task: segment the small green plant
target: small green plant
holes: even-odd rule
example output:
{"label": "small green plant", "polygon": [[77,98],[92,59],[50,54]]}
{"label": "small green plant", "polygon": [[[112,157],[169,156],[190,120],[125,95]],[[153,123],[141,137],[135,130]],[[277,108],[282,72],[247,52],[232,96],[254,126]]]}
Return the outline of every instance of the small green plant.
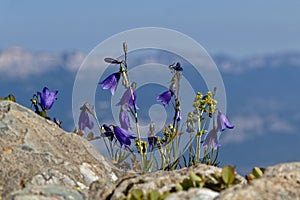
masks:
{"label": "small green plant", "polygon": [[235,175],[235,169],[230,166],[226,166],[222,168],[222,172],[221,173],[217,173],[212,175],[213,179],[203,177],[203,175],[199,174],[191,173],[189,178],[185,179],[179,184],[175,187],[177,191],[183,190],[187,190],[186,191],[191,188],[199,188],[197,187],[204,188],[208,188],[213,190],[219,192],[230,187],[231,186],[240,183],[240,180],[237,179]]}
{"label": "small green plant", "polygon": [[265,172],[265,168],[254,167],[252,170],[252,173],[247,174],[245,177],[248,182],[250,182],[255,179],[257,179],[263,176],[264,172]]}
{"label": "small green plant", "polygon": [[[15,96],[13,94],[9,94],[7,97],[3,98],[0,97],[0,100],[7,100],[11,101],[16,102]],[[1,199],[0,198],[0,200],[1,200]]]}

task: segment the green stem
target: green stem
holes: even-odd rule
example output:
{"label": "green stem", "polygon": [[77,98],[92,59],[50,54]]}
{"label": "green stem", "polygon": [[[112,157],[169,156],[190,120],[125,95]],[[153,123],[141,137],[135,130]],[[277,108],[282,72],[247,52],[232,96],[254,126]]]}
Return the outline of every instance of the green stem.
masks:
{"label": "green stem", "polygon": [[[111,145],[111,151],[110,151],[106,142],[105,137],[101,137],[104,141],[104,143],[109,154],[111,159],[113,158],[113,150]],[[97,124],[100,132],[101,134],[101,125],[99,123],[97,116],[94,114],[92,115],[96,121]]]}

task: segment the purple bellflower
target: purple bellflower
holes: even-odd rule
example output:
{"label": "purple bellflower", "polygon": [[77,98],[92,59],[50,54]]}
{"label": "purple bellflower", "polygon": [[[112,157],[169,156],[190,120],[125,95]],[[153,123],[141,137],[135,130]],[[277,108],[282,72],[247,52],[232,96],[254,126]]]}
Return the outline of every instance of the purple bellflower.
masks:
{"label": "purple bellflower", "polygon": [[136,94],[134,90],[133,91],[134,100],[132,97],[131,90],[129,87],[124,93],[121,98],[119,102],[115,105],[118,106],[126,105],[128,109],[129,108],[133,108],[134,104],[138,110],[138,107],[136,105]]}
{"label": "purple bellflower", "polygon": [[79,117],[78,125],[80,130],[84,130],[86,127],[90,129],[92,129],[94,125],[93,121],[91,120],[90,119],[88,114],[86,110],[87,109],[82,109]]}
{"label": "purple bellflower", "polygon": [[229,121],[225,115],[219,111],[218,113],[217,122],[217,126],[219,130],[224,131],[226,128],[233,129],[234,127]]}
{"label": "purple bellflower", "polygon": [[114,73],[107,77],[106,79],[101,82],[98,83],[102,86],[103,89],[110,89],[112,95],[114,95],[116,89],[119,81],[120,79],[120,74],[121,73],[117,72],[115,73]]}
{"label": "purple bellflower", "polygon": [[120,109],[119,118],[120,124],[122,128],[126,130],[131,129],[130,120],[127,110],[125,110],[122,108]]}
{"label": "purple bellflower", "polygon": [[171,69],[172,71],[172,69],[179,72],[180,70],[180,72],[183,71],[183,68],[182,68],[180,63],[178,61],[175,66],[173,64],[168,67]]}
{"label": "purple bellflower", "polygon": [[174,70],[179,71],[183,71],[183,68],[182,68],[180,63],[178,61],[174,67]]}
{"label": "purple bellflower", "polygon": [[171,90],[168,90],[164,92],[159,95],[158,96],[156,99],[158,102],[162,102],[165,107],[168,105],[171,99],[174,94]]}
{"label": "purple bellflower", "polygon": [[156,145],[158,140],[157,141],[157,137],[153,136],[149,136],[151,137],[148,137],[149,149],[150,153],[153,149],[153,145],[154,147]]}
{"label": "purple bellflower", "polygon": [[130,138],[131,139],[135,139],[136,137],[134,136],[126,130],[117,126],[113,126],[114,132],[117,139],[120,143],[122,149],[126,148],[124,147],[126,146],[130,146],[131,144]]}
{"label": "purple bellflower", "polygon": [[51,109],[52,105],[53,105],[55,100],[57,99],[56,96],[58,92],[57,90],[53,92],[49,92],[51,91],[46,87],[44,87],[42,92],[37,92],[37,93],[40,98],[41,102],[41,106],[43,110],[47,110]]}
{"label": "purple bellflower", "polygon": [[111,129],[107,124],[103,124],[101,128],[103,129],[103,137],[108,137],[110,141],[113,141],[114,137],[113,131]]}
{"label": "purple bellflower", "polygon": [[204,146],[208,147],[206,146],[213,148],[215,150],[217,150],[218,147],[222,145],[219,144],[218,133],[218,129],[214,128],[207,134],[207,135],[204,141],[203,146],[206,147]]}

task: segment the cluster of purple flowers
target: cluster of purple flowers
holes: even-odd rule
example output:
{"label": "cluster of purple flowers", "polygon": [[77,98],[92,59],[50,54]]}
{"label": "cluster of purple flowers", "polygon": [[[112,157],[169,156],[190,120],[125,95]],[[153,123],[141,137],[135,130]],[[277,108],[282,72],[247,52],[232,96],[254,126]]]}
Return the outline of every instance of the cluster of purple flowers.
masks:
{"label": "cluster of purple flowers", "polygon": [[[114,126],[112,131],[107,125],[103,125],[105,132],[105,136],[113,138],[114,134],[116,138],[119,141],[122,148],[131,144],[130,139],[137,138],[128,131],[131,129],[130,118],[128,112],[132,111],[134,107],[137,108],[136,103],[136,98],[135,87],[128,87],[124,93],[120,100],[115,106],[120,106],[119,120],[122,127]],[[203,145],[208,145],[213,147],[215,150],[219,145],[217,134],[219,131],[223,131],[227,128],[232,129],[234,126],[230,124],[226,116],[219,111],[217,119],[218,127],[213,129],[208,133]],[[112,95],[114,95],[120,79],[122,71],[120,70],[119,72],[115,72],[99,83],[104,90],[110,89]],[[172,98],[175,96],[174,91],[170,85],[170,88],[157,96],[156,100],[162,103],[164,107],[168,106]],[[149,150],[152,151],[157,142],[157,137],[153,136],[149,136],[148,139],[149,146]],[[169,68],[173,71],[179,73],[183,71],[183,69],[178,61],[175,65],[171,65]],[[176,121],[182,120],[180,107],[175,110],[175,115],[174,117]],[[105,61],[112,64],[121,64],[122,62],[112,58],[105,58]],[[86,114],[83,113],[83,118],[87,120]],[[83,123],[87,125],[92,126],[92,123]]]}

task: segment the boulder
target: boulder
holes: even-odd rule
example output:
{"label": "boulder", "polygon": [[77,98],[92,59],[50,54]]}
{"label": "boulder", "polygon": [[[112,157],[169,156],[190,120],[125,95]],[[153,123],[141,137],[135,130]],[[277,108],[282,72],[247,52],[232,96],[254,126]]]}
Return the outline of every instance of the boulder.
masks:
{"label": "boulder", "polygon": [[222,192],[215,200],[244,200],[261,199],[284,200],[295,200],[300,199],[300,162],[295,162],[293,163],[284,163],[273,166],[267,168],[264,174],[261,178],[252,181],[248,184],[244,185],[238,185],[228,189]]}
{"label": "boulder", "polygon": [[16,103],[8,101],[0,101],[0,198],[7,199],[38,199],[36,195],[41,195],[41,199],[52,199],[49,197],[62,197],[68,194],[76,199],[87,199],[90,183],[97,181],[101,183],[100,189],[104,192],[99,193],[99,198],[114,189],[115,184],[125,174],[117,169],[107,160],[86,140],[75,134],[66,132],[60,128],[54,123],[39,116],[32,111]]}
{"label": "boulder", "polygon": [[[171,196],[167,197],[167,199],[197,199],[207,197],[209,197],[205,199],[211,199],[217,196],[219,193],[208,189],[198,188],[192,188],[188,191],[183,191],[175,193],[176,185],[180,183],[185,179],[189,178],[189,177],[192,172],[196,174],[201,174],[202,178],[207,181],[210,180],[213,182],[217,182],[214,176],[216,174],[221,174],[222,169],[217,167],[200,164],[200,165],[192,167],[171,171],[159,171],[147,174],[130,176],[120,181],[113,192],[110,196],[110,199],[115,200],[121,199],[125,197],[132,191],[135,189],[141,189],[145,195],[152,191],[156,191],[162,194],[166,192],[170,192]],[[246,184],[246,180],[242,177],[236,173],[236,177],[240,182],[242,184]]]}

